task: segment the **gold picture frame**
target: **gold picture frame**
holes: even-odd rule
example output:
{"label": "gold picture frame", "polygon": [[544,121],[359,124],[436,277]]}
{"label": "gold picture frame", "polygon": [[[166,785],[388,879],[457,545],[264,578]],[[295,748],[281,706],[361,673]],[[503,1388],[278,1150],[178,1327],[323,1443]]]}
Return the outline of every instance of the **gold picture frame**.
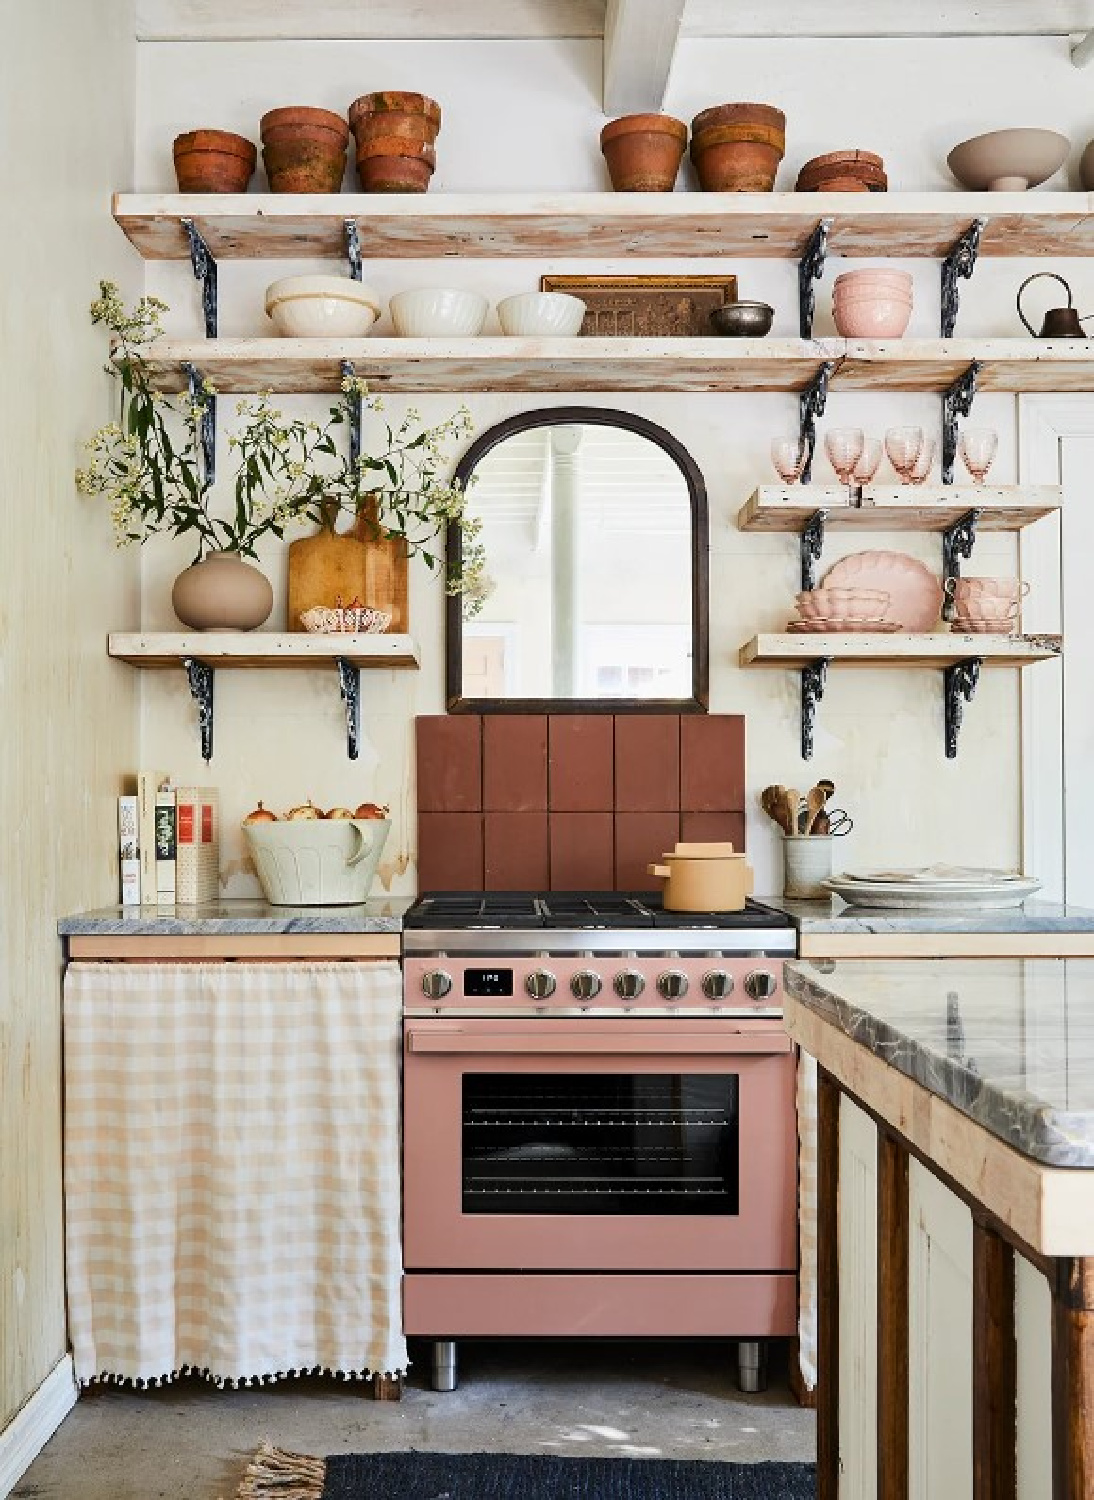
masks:
{"label": "gold picture frame", "polygon": [[733,275],[623,276],[550,274],[541,276],[540,289],[546,292],[562,292],[581,298],[588,308],[581,330],[581,336],[642,338],[711,336],[709,313],[726,302],[737,301],[737,277]]}

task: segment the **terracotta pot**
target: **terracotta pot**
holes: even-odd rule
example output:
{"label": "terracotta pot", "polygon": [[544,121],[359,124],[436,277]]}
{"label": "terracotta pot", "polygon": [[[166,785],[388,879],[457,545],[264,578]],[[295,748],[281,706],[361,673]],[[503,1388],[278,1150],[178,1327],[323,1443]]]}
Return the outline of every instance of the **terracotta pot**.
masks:
{"label": "terracotta pot", "polygon": [[692,154],[715,146],[733,142],[751,142],[771,146],[779,151],[780,157],[785,151],[785,133],[779,129],[762,123],[743,122],[738,124],[729,124],[710,127],[693,135],[691,144]]}
{"label": "terracotta pot", "polygon": [[347,137],[322,125],[303,124],[299,126],[281,126],[268,130],[263,137],[264,149],[285,149],[297,144],[307,145],[335,154],[345,155]]}
{"label": "terracotta pot", "polygon": [[398,134],[411,133],[401,128],[388,130],[388,126],[412,125],[422,133],[419,138],[434,141],[441,128],[442,118],[441,106],[434,100],[423,94],[404,91],[378,91],[361,96],[351,104],[347,113],[350,127],[360,142],[362,130],[370,127],[377,119],[384,122],[381,128],[382,134]]}
{"label": "terracotta pot", "polygon": [[753,142],[726,142],[691,154],[703,191],[769,192],[773,190],[775,177],[783,153],[775,147]]}
{"label": "terracotta pot", "polygon": [[751,123],[764,125],[775,128],[785,135],[786,116],[778,107],[763,104],[751,103],[733,103],[711,107],[701,112],[692,121],[692,135],[701,134],[707,129],[715,126]]}
{"label": "terracotta pot", "polygon": [[177,136],[173,144],[173,156],[179,191],[185,193],[217,192],[224,193],[241,193],[245,191],[254,172],[257,158],[257,149],[251,141],[231,132],[215,130],[196,130]]}
{"label": "terracotta pot", "polygon": [[363,116],[355,126],[354,135],[359,152],[370,141],[381,138],[396,139],[432,145],[436,142],[437,131],[432,122],[425,116],[383,114]]}
{"label": "terracotta pot", "polygon": [[345,166],[345,150],[332,151],[324,146],[303,142],[263,147],[263,161],[271,191],[277,193],[338,193],[341,188]]}
{"label": "terracotta pot", "polygon": [[344,146],[349,141],[349,128],[345,119],[332,111],[314,107],[297,106],[274,109],[261,116],[260,131],[264,144],[270,132],[289,127],[318,127],[331,131],[341,139]]}
{"label": "terracotta pot", "polygon": [[426,142],[413,142],[397,138],[388,138],[370,142],[357,154],[357,169],[361,188],[368,192],[426,192],[435,168],[435,150]]}
{"label": "terracotta pot", "polygon": [[233,552],[217,552],[210,555],[183,571],[176,580],[172,592],[172,606],[182,625],[197,630],[253,630],[265,622],[273,608],[273,589],[268,579],[254,566]]}
{"label": "terracotta pot", "polygon": [[636,114],[622,117],[608,123],[601,132],[600,142],[614,191],[672,191],[687,141],[687,126],[671,116],[656,114]]}

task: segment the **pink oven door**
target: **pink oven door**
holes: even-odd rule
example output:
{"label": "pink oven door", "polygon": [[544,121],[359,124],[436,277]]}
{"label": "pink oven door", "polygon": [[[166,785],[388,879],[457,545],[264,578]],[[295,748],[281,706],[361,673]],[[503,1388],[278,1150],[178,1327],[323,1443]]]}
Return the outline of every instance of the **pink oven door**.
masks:
{"label": "pink oven door", "polygon": [[795,1064],[791,1041],[777,1024],[765,1022],[585,1020],[410,1020],[404,1026],[404,1251],[407,1270],[487,1269],[725,1271],[794,1271],[797,1266]]}

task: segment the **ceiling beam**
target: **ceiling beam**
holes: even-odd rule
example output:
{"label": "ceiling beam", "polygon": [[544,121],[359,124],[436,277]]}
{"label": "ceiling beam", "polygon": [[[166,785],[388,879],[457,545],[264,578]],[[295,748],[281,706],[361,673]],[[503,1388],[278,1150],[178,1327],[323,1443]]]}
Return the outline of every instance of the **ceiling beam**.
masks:
{"label": "ceiling beam", "polygon": [[612,116],[635,112],[659,111],[663,102],[675,51],[680,36],[686,0],[608,0],[604,26],[604,75],[603,100],[605,113]]}
{"label": "ceiling beam", "polygon": [[136,0],[136,28],[139,41],[486,39],[600,38],[603,33],[604,0],[430,0]]}

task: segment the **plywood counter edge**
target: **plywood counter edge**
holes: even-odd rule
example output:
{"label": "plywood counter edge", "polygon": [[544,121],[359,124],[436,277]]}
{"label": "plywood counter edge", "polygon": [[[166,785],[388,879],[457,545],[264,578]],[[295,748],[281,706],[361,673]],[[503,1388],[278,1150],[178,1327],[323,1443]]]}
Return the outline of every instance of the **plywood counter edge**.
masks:
{"label": "plywood counter edge", "polygon": [[276,961],[309,959],[355,960],[400,959],[401,938],[398,932],[384,933],[315,933],[132,935],[72,935],[65,938],[69,959],[148,961],[191,961],[245,959]]}
{"label": "plywood counter edge", "polygon": [[1052,1168],[1022,1155],[946,1102],[857,1043],[788,993],[785,1002],[785,1024],[790,1035],[845,1091],[902,1136],[924,1157],[1037,1253],[1047,1257],[1085,1256],[1094,1252],[1094,1170]]}

